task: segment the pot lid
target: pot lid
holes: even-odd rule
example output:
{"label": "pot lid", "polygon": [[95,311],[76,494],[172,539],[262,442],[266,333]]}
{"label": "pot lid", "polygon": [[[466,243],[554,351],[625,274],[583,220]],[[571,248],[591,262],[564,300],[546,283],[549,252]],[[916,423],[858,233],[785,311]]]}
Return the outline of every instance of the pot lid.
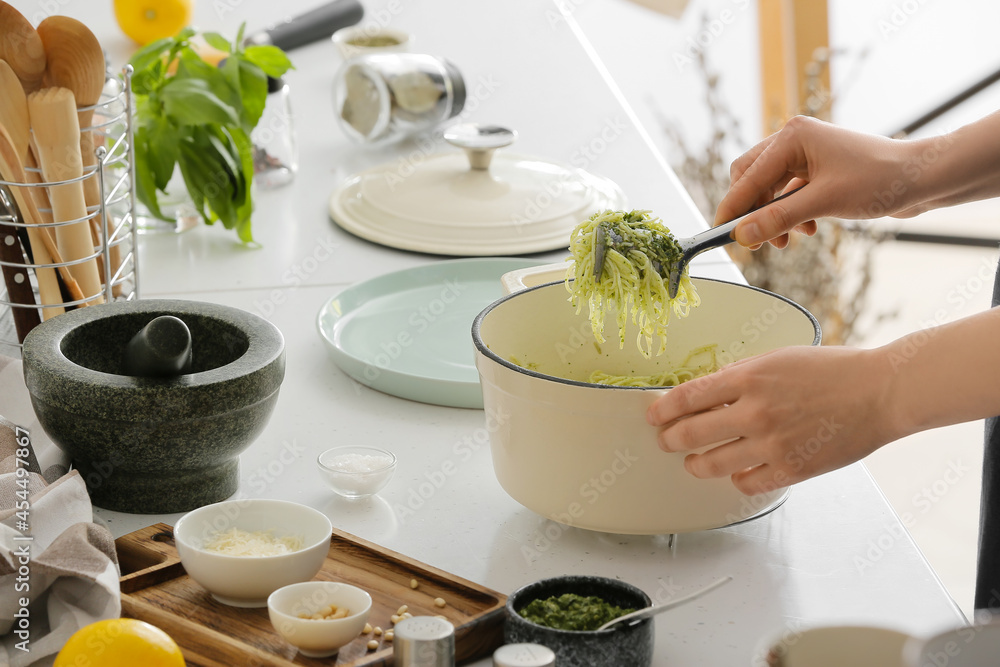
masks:
{"label": "pot lid", "polygon": [[464,150],[418,159],[402,159],[364,171],[349,178],[330,197],[330,214],[335,222],[347,231],[380,244],[403,249],[444,255],[477,256],[520,254],[568,248],[570,232],[578,223],[601,210],[625,208],[625,197],[615,183],[575,167],[538,158],[494,151],[513,142],[517,133],[502,127],[467,124],[448,129],[443,138]]}

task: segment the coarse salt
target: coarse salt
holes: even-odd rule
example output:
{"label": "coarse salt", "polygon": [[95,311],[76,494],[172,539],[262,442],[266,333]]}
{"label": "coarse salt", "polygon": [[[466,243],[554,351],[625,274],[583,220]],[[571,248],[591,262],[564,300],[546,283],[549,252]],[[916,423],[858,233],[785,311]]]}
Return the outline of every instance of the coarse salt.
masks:
{"label": "coarse salt", "polygon": [[354,453],[345,453],[323,463],[330,469],[342,472],[357,473],[369,473],[378,471],[383,469],[390,465],[392,461],[390,457],[382,455],[370,455]]}

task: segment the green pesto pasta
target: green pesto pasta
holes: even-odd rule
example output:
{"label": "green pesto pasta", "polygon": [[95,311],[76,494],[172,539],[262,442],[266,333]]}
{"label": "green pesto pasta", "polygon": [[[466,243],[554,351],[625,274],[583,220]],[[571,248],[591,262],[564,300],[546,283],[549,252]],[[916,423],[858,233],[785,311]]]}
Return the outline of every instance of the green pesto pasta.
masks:
{"label": "green pesto pasta", "polygon": [[689,380],[709,374],[719,369],[717,357],[717,344],[711,344],[693,350],[681,365],[657,375],[639,376],[616,376],[600,371],[594,371],[589,378],[589,382],[597,384],[626,387],[673,387]]}
{"label": "green pesto pasta", "polygon": [[[657,356],[666,350],[666,328],[672,315],[684,317],[701,302],[685,268],[676,297],[669,299],[668,279],[670,267],[680,257],[680,250],[668,228],[646,211],[606,211],[594,215],[576,227],[571,234],[570,247],[573,262],[567,273],[566,282],[572,304],[581,312],[585,301],[588,305],[592,330],[597,342],[605,342],[603,331],[606,310],[616,308],[620,350],[624,347],[626,326],[629,318],[638,326],[636,343],[641,353],[648,358],[653,350],[653,339],[658,337]],[[595,232],[603,226],[608,240],[602,273],[598,281],[594,276],[596,253]]]}

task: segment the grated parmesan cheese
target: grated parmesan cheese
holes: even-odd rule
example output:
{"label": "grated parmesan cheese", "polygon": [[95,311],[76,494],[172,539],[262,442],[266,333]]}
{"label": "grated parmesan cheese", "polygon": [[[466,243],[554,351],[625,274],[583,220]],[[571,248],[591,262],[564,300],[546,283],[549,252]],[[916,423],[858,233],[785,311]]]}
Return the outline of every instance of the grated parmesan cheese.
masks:
{"label": "grated parmesan cheese", "polygon": [[201,547],[205,551],[229,556],[244,557],[264,557],[288,554],[302,549],[304,540],[299,536],[287,536],[279,538],[275,537],[271,531],[245,531],[238,528],[233,528],[226,531],[219,531]]}

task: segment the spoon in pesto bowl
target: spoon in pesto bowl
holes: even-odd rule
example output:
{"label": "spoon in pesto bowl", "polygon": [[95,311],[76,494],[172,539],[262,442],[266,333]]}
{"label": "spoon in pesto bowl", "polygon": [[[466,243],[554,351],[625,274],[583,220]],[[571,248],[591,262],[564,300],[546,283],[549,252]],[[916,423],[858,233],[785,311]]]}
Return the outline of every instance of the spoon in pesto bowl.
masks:
{"label": "spoon in pesto bowl", "polygon": [[[649,239],[639,249],[647,254],[660,275],[668,279],[668,297],[673,300],[677,295],[681,278],[689,263],[694,257],[706,251],[731,243],[735,240],[732,235],[735,229],[746,216],[795,193],[804,185],[769,201],[732,220],[690,237],[677,238],[670,234],[667,238],[655,230],[649,230]],[[600,281],[603,270],[606,253],[609,248],[621,252],[632,248],[628,241],[617,235],[614,230],[607,229],[602,225],[594,231],[595,250],[594,279]]]}
{"label": "spoon in pesto bowl", "polygon": [[598,632],[611,628],[616,625],[623,623],[643,620],[695,600],[699,598],[732,580],[733,576],[725,576],[709,585],[689,595],[666,603],[662,605],[648,607],[618,617],[597,628]]}

